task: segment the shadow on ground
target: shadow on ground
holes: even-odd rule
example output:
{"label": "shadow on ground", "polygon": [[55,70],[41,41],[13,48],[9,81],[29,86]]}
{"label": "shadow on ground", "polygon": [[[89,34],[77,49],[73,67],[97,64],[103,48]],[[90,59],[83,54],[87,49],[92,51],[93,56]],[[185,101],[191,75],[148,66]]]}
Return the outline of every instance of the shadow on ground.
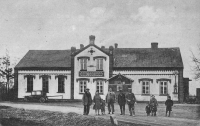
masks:
{"label": "shadow on ground", "polygon": [[[59,125],[60,126],[110,126],[112,125],[109,119],[99,118],[94,117],[90,116],[85,116],[75,113],[71,112],[66,114],[67,113],[55,112],[44,110],[32,110],[20,109],[4,106],[0,106],[0,126],[55,126]],[[119,126],[148,126],[146,125],[136,124],[119,121]]]}
{"label": "shadow on ground", "polygon": [[24,121],[19,118],[1,118],[0,121],[1,126],[42,126],[42,124],[34,122],[35,121]]}

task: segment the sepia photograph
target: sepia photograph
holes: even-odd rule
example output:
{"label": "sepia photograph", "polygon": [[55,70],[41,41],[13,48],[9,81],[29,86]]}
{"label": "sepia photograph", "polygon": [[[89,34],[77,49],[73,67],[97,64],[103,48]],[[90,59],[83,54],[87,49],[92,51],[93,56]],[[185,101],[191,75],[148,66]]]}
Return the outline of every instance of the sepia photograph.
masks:
{"label": "sepia photograph", "polygon": [[200,126],[200,11],[200,0],[0,0],[0,126]]}

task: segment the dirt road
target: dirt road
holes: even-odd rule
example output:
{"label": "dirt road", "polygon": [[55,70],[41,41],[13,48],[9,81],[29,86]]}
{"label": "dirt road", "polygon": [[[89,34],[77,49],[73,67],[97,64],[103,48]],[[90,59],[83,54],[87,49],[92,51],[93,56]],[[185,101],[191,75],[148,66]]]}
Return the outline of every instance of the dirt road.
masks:
{"label": "dirt road", "polygon": [[[115,115],[118,120],[128,122],[132,122],[140,124],[149,124],[155,126],[155,125],[164,126],[170,126],[168,125],[175,126],[195,126],[199,124],[199,126],[200,126],[200,122],[196,119],[181,118],[169,117],[160,116],[154,117],[148,117],[144,114],[141,114],[138,109],[138,113],[135,117],[129,116],[127,113],[125,116],[121,116],[118,109],[116,109],[116,111]],[[55,104],[57,103],[45,105],[46,104],[37,104],[31,103],[29,104],[9,102],[2,102],[4,103],[0,103],[0,105],[7,106],[11,106],[11,107],[28,109],[33,110],[44,110],[61,112],[65,113],[74,112],[80,114],[84,113],[83,112],[83,109],[80,104],[81,103],[74,103],[77,104],[73,108],[71,103],[69,103],[69,106],[67,103],[63,103],[65,104],[64,106],[60,104],[58,105]],[[90,115],[88,116],[95,116],[94,110],[90,109]],[[108,115],[103,116],[101,115],[100,117],[106,118],[108,119],[110,115],[106,114]],[[142,106],[138,104],[137,106]],[[189,113],[184,113],[187,114]],[[188,116],[190,116],[189,114]],[[78,104],[80,105],[77,105]]]}

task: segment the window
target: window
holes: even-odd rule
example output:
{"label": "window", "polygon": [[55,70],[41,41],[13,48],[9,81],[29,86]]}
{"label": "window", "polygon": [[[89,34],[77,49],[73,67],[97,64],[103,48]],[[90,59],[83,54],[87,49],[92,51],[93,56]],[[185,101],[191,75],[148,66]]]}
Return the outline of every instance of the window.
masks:
{"label": "window", "polygon": [[163,95],[167,95],[168,92],[167,87],[167,81],[160,81],[160,94]]}
{"label": "window", "polygon": [[143,81],[142,84],[142,94],[150,94],[150,82],[148,81]]}
{"label": "window", "polygon": [[48,77],[42,77],[42,85],[43,83],[42,88],[43,92],[49,92],[49,91],[48,87],[49,89],[48,85],[49,85]]}
{"label": "window", "polygon": [[79,83],[80,91],[78,92],[83,93],[84,93],[84,92],[87,87],[87,81],[85,80],[80,80]]}
{"label": "window", "polygon": [[100,91],[98,92],[102,94],[103,94],[103,81],[99,80],[101,81],[96,81],[96,90]]}
{"label": "window", "polygon": [[81,66],[81,70],[87,70],[87,59],[85,58],[81,58],[83,59],[80,59]]}
{"label": "window", "polygon": [[65,78],[63,77],[58,77],[58,93],[64,93],[65,91],[64,92],[65,87],[64,83],[65,85]]}
{"label": "window", "polygon": [[103,59],[101,58],[99,58],[95,61],[97,61],[96,68],[98,70],[103,70]]}
{"label": "window", "polygon": [[28,76],[27,79],[27,92],[32,92],[33,90],[33,76]]}

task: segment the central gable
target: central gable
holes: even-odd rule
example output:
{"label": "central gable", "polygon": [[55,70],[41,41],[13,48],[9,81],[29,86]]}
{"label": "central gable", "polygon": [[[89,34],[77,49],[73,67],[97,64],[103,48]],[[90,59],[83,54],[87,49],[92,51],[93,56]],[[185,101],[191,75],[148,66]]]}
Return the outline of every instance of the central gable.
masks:
{"label": "central gable", "polygon": [[90,44],[87,46],[75,53],[75,56],[79,55],[88,56],[93,55],[98,56],[105,55],[109,56],[109,54],[97,46],[93,44]]}
{"label": "central gable", "polygon": [[104,58],[110,55],[106,52],[102,50],[102,49],[95,45],[89,45],[87,46],[81,50],[76,53],[75,56],[75,57],[79,58],[80,57],[90,58],[94,59],[98,57]]}
{"label": "central gable", "polygon": [[[95,45],[95,36],[91,35],[90,37],[89,35],[89,41],[90,39],[89,44],[90,45],[88,45],[75,53],[75,57],[77,55],[83,55],[79,53],[84,53],[84,56],[88,56],[90,52],[91,55],[95,54],[94,55],[96,54],[97,57],[98,53],[101,53],[99,52],[106,54],[108,56],[110,55],[102,49]],[[96,49],[96,53],[95,51]]]}

